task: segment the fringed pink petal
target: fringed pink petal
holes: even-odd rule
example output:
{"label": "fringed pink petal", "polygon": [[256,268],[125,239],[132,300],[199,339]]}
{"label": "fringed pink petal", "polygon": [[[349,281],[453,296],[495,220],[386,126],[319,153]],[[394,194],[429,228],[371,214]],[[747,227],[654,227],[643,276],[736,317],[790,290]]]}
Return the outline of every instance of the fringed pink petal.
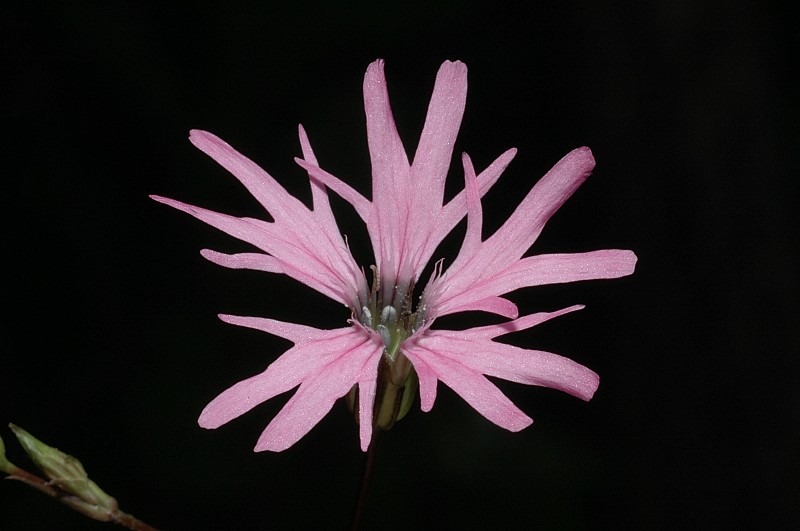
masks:
{"label": "fringed pink petal", "polygon": [[474,167],[468,155],[465,152],[462,156],[462,161],[465,177],[465,189],[467,213],[467,227],[462,246],[458,254],[458,259],[467,262],[472,258],[479,248],[482,241],[482,231],[483,217],[480,199]]}
{"label": "fringed pink petal", "polygon": [[438,210],[442,206],[445,182],[452,157],[453,149],[463,116],[467,91],[467,67],[459,61],[453,62],[445,61],[438,71],[425,122],[414,158],[411,173],[417,195],[425,210]]}
{"label": "fringed pink petal", "polygon": [[[347,393],[339,394],[339,389],[335,386],[330,386],[332,375],[328,368],[320,371],[319,375],[302,384],[281,410],[266,427],[259,438],[254,448],[254,452],[268,451],[279,452],[285,450],[293,445],[310,431],[331,409],[336,400]],[[334,380],[333,383],[340,383],[344,380]],[[354,380],[350,384],[355,384]]]}
{"label": "fringed pink petal", "polygon": [[416,348],[414,345],[406,345],[403,350],[404,355],[410,360],[418,377],[419,385],[420,405],[422,412],[429,412],[433,407],[437,394],[437,384],[438,380],[435,373],[428,366],[424,360],[426,354],[425,350]]}
{"label": "fringed pink petal", "polygon": [[384,71],[384,61],[378,60],[370,64],[365,75],[363,87],[369,150],[372,164],[373,186],[373,203],[384,205],[396,205],[397,201],[405,199],[404,193],[408,188],[408,177],[409,165],[403,144],[397,131],[390,104]]}
{"label": "fringed pink petal", "polygon": [[582,253],[537,255],[521,259],[499,274],[486,281],[476,292],[483,294],[504,294],[525,287],[590,280],[619,278],[634,273],[637,256],[629,250],[608,249]]}
{"label": "fringed pink petal", "polygon": [[367,123],[367,134],[372,170],[372,216],[367,219],[367,227],[375,255],[376,265],[382,276],[382,283],[385,288],[384,301],[391,299],[394,284],[411,282],[414,271],[409,261],[409,256],[414,250],[413,241],[415,237],[410,227],[413,220],[412,212],[415,193],[410,178],[410,168],[402,142],[398,134],[390,106],[382,59],[368,66],[364,81],[364,100]]}
{"label": "fringed pink petal", "polygon": [[382,356],[378,355],[369,358],[362,371],[362,374],[358,381],[358,396],[360,444],[362,451],[367,451],[371,442],[373,434],[373,415],[377,384],[377,379],[378,365]]}
{"label": "fringed pink petal", "polygon": [[213,159],[238,179],[269,213],[276,219],[283,217],[290,216],[299,209],[304,208],[301,202],[289,194],[274,178],[252,161],[238,152],[225,142],[209,132],[198,130],[191,130],[189,139],[194,145]]}
{"label": "fringed pink petal", "polygon": [[250,218],[239,218],[219,213],[159,196],[151,196],[152,199],[180,210],[234,237],[249,243],[265,251],[279,260],[284,273],[335,300],[349,306],[357,306],[361,294],[366,292],[366,281],[361,271],[357,269],[351,255],[346,248],[336,250],[323,230],[315,231],[307,230],[311,227],[302,227],[302,234],[288,230],[282,230],[276,224]]}
{"label": "fringed pink petal", "polygon": [[[428,262],[438,246],[442,241],[455,227],[467,213],[466,198],[466,191],[462,190],[440,210],[432,227],[430,234],[426,240],[417,260],[417,263],[423,266]],[[513,159],[516,153],[516,149],[510,149],[499,157],[477,177],[479,194],[482,198],[496,182]]]}
{"label": "fringed pink petal", "polygon": [[568,358],[548,352],[524,349],[509,345],[487,341],[454,337],[455,333],[440,336],[437,331],[431,331],[429,335],[419,342],[425,348],[481,374],[497,377],[514,382],[556,389],[587,401],[591,399],[599,384],[599,376],[589,369]]}
{"label": "fringed pink petal", "polygon": [[[342,351],[336,360],[328,363],[303,381],[297,391],[270,423],[261,435],[254,449],[256,451],[282,451],[291,446],[308,433],[331,409],[335,401],[344,396],[361,379],[365,367],[372,359],[381,355],[384,345],[369,341],[351,349]],[[374,380],[377,376],[376,372],[370,377]],[[369,377],[364,376],[362,381],[366,382]]]}
{"label": "fringed pink petal", "polygon": [[[442,296],[437,299],[440,316],[456,312],[465,304],[470,304],[472,300],[503,295],[521,288],[552,284],[590,280],[619,278],[633,273],[637,259],[636,255],[628,250],[609,249],[583,253],[538,255],[524,258],[512,264],[505,270],[491,276],[472,282],[460,291],[451,283],[447,283],[447,291],[442,291]],[[448,278],[459,275],[449,270],[444,274]],[[454,263],[454,268],[461,263]]]}
{"label": "fringed pink petal", "polygon": [[151,194],[152,199],[160,203],[170,206],[186,213],[234,237],[266,250],[271,235],[266,230],[266,224],[259,226],[249,222],[244,219],[220,213],[167,198]]}
{"label": "fringed pink petal", "polygon": [[279,260],[269,255],[258,253],[250,253],[226,254],[204,248],[200,253],[203,257],[211,262],[224,267],[235,269],[249,269],[275,273],[286,273]]}
{"label": "fringed pink petal", "polygon": [[[444,308],[453,308],[461,306],[457,299],[479,299],[489,295],[499,295],[505,292],[470,293],[517,262],[536,239],[547,221],[588,176],[594,166],[594,160],[589,148],[579,148],[571,152],[563,158],[537,183],[505,223],[481,245],[479,250],[471,256],[463,258],[459,256],[445,274],[432,283],[429,303]],[[446,292],[440,287],[446,282]],[[452,313],[443,310],[441,314]]]}
{"label": "fringed pink petal", "polygon": [[317,340],[330,339],[352,335],[353,329],[349,327],[330,330],[324,330],[309,326],[266,318],[247,316],[239,316],[224,314],[218,314],[219,319],[229,324],[261,331],[286,339],[296,344]]}
{"label": "fringed pink petal", "polygon": [[309,173],[309,175],[332,190],[344,200],[350,203],[365,223],[366,223],[372,214],[373,208],[371,202],[354,189],[336,177],[318,167],[316,163],[298,158],[294,158],[295,162]]}
{"label": "fringed pink petal", "polygon": [[[322,182],[315,178],[309,173],[309,178],[312,194],[312,198],[314,215],[322,221],[323,226],[337,227],[335,219],[331,210],[326,186]],[[305,130],[302,125],[298,125],[298,133],[304,160],[314,165],[319,166]],[[335,230],[336,235],[341,238],[338,230]]]}
{"label": "fringed pink petal", "polygon": [[482,415],[492,422],[510,431],[519,431],[530,425],[533,421],[516,406],[493,384],[489,381],[479,372],[459,362],[421,345],[416,346],[425,350],[424,358],[425,362],[438,378],[460,396],[471,406]]}
{"label": "fringed pink petal", "polygon": [[[203,411],[198,421],[201,426],[207,428],[215,428],[230,421],[260,404],[282,393],[290,390],[348,353],[365,349],[374,349],[383,344],[378,340],[373,341],[353,327],[328,331],[308,330],[315,338],[308,341],[299,342],[276,360],[262,373],[242,381],[229,388],[209,403]],[[296,325],[294,330],[282,330],[287,334],[300,334],[301,325]],[[290,325],[290,323],[272,322],[276,327]],[[282,332],[276,328],[268,331],[277,335]],[[247,325],[242,318],[237,324]],[[264,320],[265,327],[268,320]]]}
{"label": "fringed pink petal", "polygon": [[489,340],[504,335],[515,332],[522,331],[557,317],[582,309],[586,306],[580,305],[575,305],[553,312],[542,312],[526,315],[513,320],[497,324],[471,328],[464,330],[453,331],[447,330],[435,330],[436,334],[446,337],[451,337],[474,340]]}
{"label": "fringed pink petal", "polygon": [[596,164],[589,148],[583,147],[574,150],[564,157],[538,181],[505,223],[486,241],[484,247],[485,263],[497,269],[503,269],[522,256],[531,246],[538,237],[543,227],[550,218],[588,177]]}
{"label": "fringed pink petal", "polygon": [[507,299],[500,297],[488,297],[480,300],[462,300],[465,298],[460,298],[457,305],[446,303],[436,305],[434,312],[437,317],[460,312],[471,311],[480,311],[500,315],[512,319],[518,317],[519,313],[517,305]]}

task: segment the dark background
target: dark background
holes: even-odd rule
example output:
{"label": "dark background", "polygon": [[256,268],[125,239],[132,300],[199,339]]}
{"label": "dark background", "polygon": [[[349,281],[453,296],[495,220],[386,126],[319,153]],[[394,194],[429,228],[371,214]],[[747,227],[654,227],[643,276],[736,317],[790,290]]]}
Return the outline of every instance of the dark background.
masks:
{"label": "dark background", "polygon": [[[603,382],[590,404],[550,390],[500,382],[502,389],[537,422],[517,435],[493,426],[444,386],[431,414],[413,413],[380,439],[365,524],[366,529],[457,528],[617,529],[789,527],[800,520],[800,408],[798,316],[798,93],[790,83],[798,64],[793,13],[759,2],[700,2],[688,1],[615,4],[572,2],[481,4],[460,2],[370,3],[234,8],[190,3],[168,8],[105,2],[4,8],[2,18],[3,241],[3,346],[0,363],[0,430],[12,462],[31,468],[4,423],[13,422],[81,459],[94,480],[119,499],[123,509],[162,529],[337,529],[349,526],[364,461],[350,415],[342,402],[296,446],[280,454],[250,452],[258,436],[289,395],[279,397],[213,432],[195,425],[201,408],[226,387],[265,368],[289,343],[217,321],[216,312],[272,317],[324,327],[342,326],[348,311],[302,285],[280,276],[218,268],[199,257],[199,249],[244,250],[248,247],[146,197],[153,192],[236,215],[262,215],[256,203],[233,178],[188,143],[189,128],[212,130],[265,168],[296,195],[308,200],[307,177],[291,160],[300,153],[295,125],[305,124],[322,166],[369,196],[369,168],[361,94],[362,73],[373,59],[384,58],[399,131],[413,154],[437,68],[444,59],[462,59],[469,67],[469,101],[455,152],[467,151],[481,168],[510,146],[520,153],[485,201],[488,231],[495,229],[547,169],[574,146],[590,145],[599,164],[591,178],[550,222],[533,252],[630,248],[640,257],[637,272],[630,278],[523,290],[511,296],[525,313],[586,303],[587,309],[506,339],[516,344],[563,353],[598,371]],[[0,526],[4,529],[106,529],[19,484],[0,482]],[[352,210],[339,199],[333,203],[359,263],[370,265],[370,248]],[[450,194],[463,185],[460,163],[450,171]],[[437,255],[452,258],[461,237],[457,233]]]}

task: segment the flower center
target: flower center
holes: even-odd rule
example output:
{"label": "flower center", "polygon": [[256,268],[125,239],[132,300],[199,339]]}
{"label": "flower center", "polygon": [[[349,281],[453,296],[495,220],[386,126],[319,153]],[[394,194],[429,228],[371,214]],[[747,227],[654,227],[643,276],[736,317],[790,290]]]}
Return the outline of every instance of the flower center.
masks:
{"label": "flower center", "polygon": [[[373,273],[373,284],[368,303],[361,308],[359,319],[363,325],[376,331],[382,339],[384,346],[384,352],[378,368],[374,413],[374,425],[387,431],[408,412],[416,395],[417,377],[412,365],[403,354],[401,348],[405,340],[412,335],[425,323],[425,304],[414,310],[413,305],[414,281],[398,282],[389,290],[382,290],[381,280],[376,267],[371,265]],[[357,390],[355,386],[348,398],[351,407],[357,415]]]}
{"label": "flower center", "polygon": [[413,302],[414,281],[399,282],[387,293],[390,300],[385,301],[382,289],[380,277],[375,266],[371,266],[373,273],[373,284],[368,303],[361,308],[360,321],[363,325],[377,331],[385,345],[384,355],[389,362],[395,362],[400,352],[400,348],[404,340],[417,331],[424,322],[425,316],[424,305],[414,311]]}

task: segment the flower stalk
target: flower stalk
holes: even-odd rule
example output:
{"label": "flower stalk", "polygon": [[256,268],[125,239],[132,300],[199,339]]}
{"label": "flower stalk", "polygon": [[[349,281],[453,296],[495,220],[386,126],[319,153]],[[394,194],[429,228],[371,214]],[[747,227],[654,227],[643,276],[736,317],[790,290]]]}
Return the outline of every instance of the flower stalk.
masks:
{"label": "flower stalk", "polygon": [[0,470],[8,475],[7,479],[19,481],[56,500],[84,515],[99,521],[113,522],[134,531],[156,531],[153,527],[119,509],[117,500],[107,494],[93,481],[88,476],[79,460],[55,448],[48,446],[23,429],[13,424],[8,425],[25,451],[34,463],[50,480],[46,480],[19,467],[6,459],[4,443],[0,437]]}

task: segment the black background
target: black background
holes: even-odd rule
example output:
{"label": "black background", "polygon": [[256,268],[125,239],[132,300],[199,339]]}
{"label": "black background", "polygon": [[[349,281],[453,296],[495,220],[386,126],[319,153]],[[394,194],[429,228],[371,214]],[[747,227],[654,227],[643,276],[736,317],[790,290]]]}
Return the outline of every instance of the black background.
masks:
{"label": "black background", "polygon": [[[293,193],[308,201],[307,177],[291,160],[300,153],[295,125],[304,123],[322,166],[369,196],[369,169],[361,95],[362,75],[370,61],[383,57],[399,131],[413,154],[437,68],[444,59],[462,59],[469,67],[469,100],[455,152],[467,151],[480,169],[509,147],[519,147],[518,156],[485,201],[487,234],[503,221],[539,177],[571,148],[589,145],[598,161],[594,174],[552,220],[532,252],[630,248],[640,257],[634,277],[524,290],[511,295],[525,313],[585,303],[588,309],[507,338],[515,344],[563,353],[596,370],[603,381],[590,404],[551,390],[498,384],[536,423],[522,433],[510,434],[486,421],[444,386],[431,414],[413,413],[380,439],[365,528],[533,528],[541,529],[786,527],[798,523],[800,428],[797,177],[800,104],[791,80],[797,57],[792,14],[769,4],[753,2],[637,2],[626,5],[573,2],[483,4],[445,2],[232,6],[187,3],[165,7],[105,2],[5,8],[0,21],[3,51],[3,301],[6,308],[0,369],[0,423],[13,422],[81,459],[94,480],[119,499],[123,509],[162,529],[337,529],[349,526],[364,461],[350,415],[342,402],[294,448],[279,454],[251,452],[261,430],[287,399],[280,396],[214,432],[196,426],[201,407],[226,387],[265,368],[289,343],[219,322],[216,312],[263,316],[327,327],[341,326],[349,314],[337,304],[286,277],[218,268],[199,257],[199,249],[246,250],[244,245],[146,197],[153,192],[232,214],[261,216],[260,208],[235,180],[185,140],[191,127],[211,130],[263,166]],[[104,529],[20,484],[0,483],[0,526],[4,529]],[[333,203],[359,263],[371,264],[366,236],[348,205]],[[1,428],[12,462],[31,468],[7,428]],[[451,195],[463,185],[457,158],[447,187]],[[460,239],[458,231],[437,256],[452,258]],[[486,319],[467,315],[460,326]]]}

